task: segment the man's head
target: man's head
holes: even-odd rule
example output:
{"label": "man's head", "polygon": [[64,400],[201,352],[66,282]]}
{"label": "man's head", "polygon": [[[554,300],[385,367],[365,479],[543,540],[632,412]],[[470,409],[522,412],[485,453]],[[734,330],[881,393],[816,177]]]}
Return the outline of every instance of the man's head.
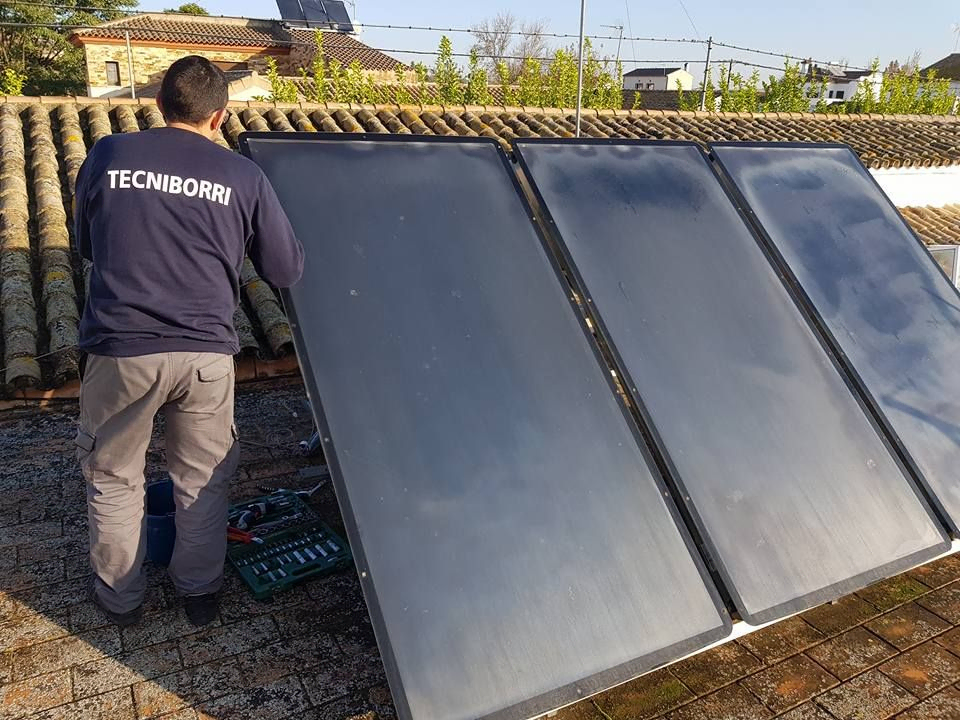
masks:
{"label": "man's head", "polygon": [[185,126],[211,138],[215,135],[223,120],[228,99],[228,86],[224,73],[207,59],[199,56],[187,56],[176,61],[170,66],[164,77],[156,100],[167,124]]}

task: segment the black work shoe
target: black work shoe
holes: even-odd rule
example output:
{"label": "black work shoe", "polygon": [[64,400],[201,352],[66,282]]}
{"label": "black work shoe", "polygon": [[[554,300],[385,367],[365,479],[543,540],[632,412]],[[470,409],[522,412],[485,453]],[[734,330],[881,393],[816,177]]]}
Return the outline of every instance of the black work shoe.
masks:
{"label": "black work shoe", "polygon": [[143,614],[143,605],[139,606],[129,611],[121,613],[110,610],[104,606],[91,590],[90,596],[93,602],[108,619],[114,624],[121,628],[133,626],[141,621]]}
{"label": "black work shoe", "polygon": [[184,608],[190,622],[195,626],[203,626],[212,622],[216,619],[219,605],[216,593],[209,593],[207,594],[184,596]]}

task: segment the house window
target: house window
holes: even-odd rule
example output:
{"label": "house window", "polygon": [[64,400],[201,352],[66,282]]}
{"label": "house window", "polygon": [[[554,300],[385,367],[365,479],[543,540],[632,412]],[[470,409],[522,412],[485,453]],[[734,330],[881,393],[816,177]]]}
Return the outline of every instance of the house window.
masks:
{"label": "house window", "polygon": [[106,69],[106,73],[107,85],[114,86],[120,86],[120,82],[119,63],[115,61],[106,61],[105,65]]}
{"label": "house window", "polygon": [[835,95],[836,99],[843,99],[846,91],[838,90]]}
{"label": "house window", "polygon": [[651,90],[655,87],[654,83],[650,82],[646,83],[646,88],[647,90]]}
{"label": "house window", "polygon": [[831,99],[834,98],[834,91],[830,90],[827,97]]}

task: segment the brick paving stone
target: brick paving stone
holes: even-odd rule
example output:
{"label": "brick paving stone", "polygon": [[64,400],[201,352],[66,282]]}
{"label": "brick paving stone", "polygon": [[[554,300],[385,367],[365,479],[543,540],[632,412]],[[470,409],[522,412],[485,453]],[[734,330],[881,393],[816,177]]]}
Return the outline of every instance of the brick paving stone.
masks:
{"label": "brick paving stone", "polygon": [[72,701],[70,674],[67,670],[61,670],[25,680],[0,686],[0,715],[6,720],[11,720],[33,714]]}
{"label": "brick paving stone", "polygon": [[856,595],[881,611],[886,611],[911,601],[929,591],[928,587],[904,574],[883,580],[857,592]]}
{"label": "brick paving stone", "polygon": [[9,592],[28,589],[61,581],[66,577],[65,570],[65,563],[63,559],[54,559],[0,570],[0,589]]}
{"label": "brick paving stone", "polygon": [[60,706],[37,716],[30,720],[132,720],[136,718],[131,690],[128,686],[107,693]]}
{"label": "brick paving stone", "polygon": [[[365,608],[357,609],[349,599],[345,597],[343,602],[331,606],[319,607],[318,602],[305,595],[305,601],[299,604],[276,610],[272,613],[277,623],[279,633],[282,638],[293,638],[303,634],[305,628],[311,631],[353,624],[357,617],[367,618],[368,614]],[[322,578],[315,582],[323,582]]]}
{"label": "brick paving stone", "polygon": [[947,649],[956,655],[960,655],[960,628],[954,628],[954,629],[944,634],[937,637],[934,641]]}
{"label": "brick paving stone", "polygon": [[748,691],[738,684],[734,684],[684,706],[670,713],[666,716],[669,720],[704,720],[708,718],[712,720],[762,720],[773,717],[773,713],[763,705]]}
{"label": "brick paving stone", "polygon": [[802,651],[824,639],[824,634],[814,628],[799,617],[792,617],[742,637],[736,640],[765,662],[771,664]]}
{"label": "brick paving stone", "polygon": [[[301,674],[304,686],[313,705],[322,705],[340,698],[353,695],[385,682],[385,675],[379,656],[374,649],[361,655],[340,657],[314,671]],[[606,693],[601,701],[598,696],[598,701],[606,709]],[[619,716],[608,710],[615,719]],[[618,687],[609,692],[614,694]]]}
{"label": "brick paving stone", "polygon": [[86,557],[89,550],[88,534],[84,534],[77,536],[56,537],[19,547],[17,551],[17,559],[19,564],[23,565],[50,559],[65,558],[77,555]]}
{"label": "brick paving stone", "polygon": [[952,583],[931,592],[917,600],[918,604],[954,625],[960,624],[960,583]]}
{"label": "brick paving stone", "polygon": [[949,687],[921,702],[897,717],[897,720],[957,720],[960,716],[960,691],[955,687]]}
{"label": "brick paving stone", "polygon": [[879,667],[880,671],[919,698],[924,698],[951,684],[960,680],[960,659],[955,656],[934,642],[930,641],[914,648],[888,661]]}
{"label": "brick paving stone", "polygon": [[30,608],[35,612],[50,615],[62,613],[72,606],[87,600],[88,594],[88,584],[86,579],[77,578],[50,585],[17,592],[12,596],[14,600]]}
{"label": "brick paving stone", "polygon": [[836,720],[829,713],[811,701],[785,713],[777,716],[777,720]]}
{"label": "brick paving stone", "polygon": [[277,634],[276,626],[271,616],[263,616],[244,622],[215,628],[182,638],[179,642],[184,665],[188,667],[216,660],[226,656],[240,653],[269,642],[276,638]]}
{"label": "brick paving stone", "polygon": [[[181,607],[178,605],[169,607],[163,611],[147,617],[139,624],[126,628],[122,631],[124,647],[129,650],[135,649],[178,638],[186,639],[201,632],[198,628],[190,623]],[[207,628],[214,628],[219,627],[220,621],[216,620]]]}
{"label": "brick paving stone", "polygon": [[127,686],[181,669],[179,650],[176,641],[170,641],[120,656],[102,659],[71,668],[75,698],[83,698],[95,695],[124,686]]}
{"label": "brick paving stone", "polygon": [[949,629],[950,624],[914,603],[909,603],[866,623],[866,627],[885,640],[899,649],[904,650],[927,640]]}
{"label": "brick paving stone", "polygon": [[0,652],[13,651],[43,642],[65,637],[70,634],[68,616],[66,612],[49,615],[35,612],[30,608],[17,604],[12,612],[4,614],[0,619],[0,626],[4,630],[0,635]]}
{"label": "brick paving stone", "polygon": [[734,642],[729,642],[693,656],[670,667],[671,672],[685,684],[695,695],[704,695],[745,676],[762,666],[761,662],[744,647]]}
{"label": "brick paving stone", "polygon": [[[695,695],[667,669],[662,669],[647,674],[595,696],[592,700],[613,720],[642,720],[655,717],[684,703],[695,699]],[[315,704],[320,705],[325,698],[322,690],[312,691],[314,683],[304,683]]]}
{"label": "brick paving stone", "polygon": [[23,648],[14,652],[11,658],[14,679],[21,679],[62,668],[67,668],[121,653],[120,633],[116,627],[111,626]]}
{"label": "brick paving stone", "polygon": [[858,627],[828,641],[807,650],[807,654],[819,664],[841,680],[845,680],[876,665],[893,656],[898,652],[895,648],[862,627]]}
{"label": "brick paving stone", "polygon": [[188,698],[192,690],[191,677],[185,672],[180,672],[162,676],[133,685],[132,689],[133,693],[137,719],[152,718],[181,710],[190,704]]}
{"label": "brick paving stone", "polygon": [[63,528],[60,520],[49,520],[38,522],[26,523],[0,528],[0,547],[6,547],[23,545],[53,537],[61,536]]}
{"label": "brick paving stone", "polygon": [[960,579],[960,555],[951,555],[913,569],[907,572],[908,575],[930,587],[934,588],[939,587]]}
{"label": "brick paving stone", "polygon": [[917,700],[911,694],[889,679],[877,670],[871,670],[817,697],[815,701],[839,720],[884,720],[914,704]]}
{"label": "brick paving stone", "polygon": [[192,708],[184,708],[184,709],[170,713],[158,716],[158,720],[197,720],[198,716],[196,711]]}
{"label": "brick paving stone", "polygon": [[804,655],[797,655],[744,679],[741,684],[751,691],[774,712],[782,712],[800,704],[816,695],[833,687],[838,684],[838,680]]}
{"label": "brick paving stone", "polygon": [[188,698],[191,704],[195,705],[236,691],[241,688],[242,679],[240,669],[236,657],[199,666],[186,671],[191,680],[191,688]]}
{"label": "brick paving stone", "polygon": [[878,611],[871,605],[855,595],[848,595],[834,602],[825,604],[804,612],[801,616],[806,622],[827,636],[833,636],[848,630],[877,615]]}
{"label": "brick paving stone", "polygon": [[261,683],[277,680],[288,675],[306,671],[336,660],[342,653],[333,637],[325,632],[282,641],[251,650],[238,656],[238,664],[243,680],[243,687],[249,688]]}
{"label": "brick paving stone", "polygon": [[198,710],[201,718],[209,717],[218,720],[226,718],[255,718],[259,720],[276,720],[300,717],[303,712],[309,709],[309,702],[298,678],[293,676],[253,689],[227,695],[202,705]]}

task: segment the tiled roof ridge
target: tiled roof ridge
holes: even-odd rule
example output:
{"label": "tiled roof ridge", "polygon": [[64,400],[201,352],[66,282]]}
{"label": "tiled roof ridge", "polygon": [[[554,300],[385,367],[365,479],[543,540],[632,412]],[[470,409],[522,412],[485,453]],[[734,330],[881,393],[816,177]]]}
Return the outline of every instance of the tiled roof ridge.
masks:
{"label": "tiled roof ridge", "polygon": [[188,24],[205,23],[213,25],[225,25],[245,27],[273,27],[283,22],[278,19],[249,18],[238,16],[207,16],[184,13],[168,13],[160,11],[154,12],[143,12],[103,22],[95,27],[77,30],[74,34],[83,35],[103,28],[124,27],[134,27],[143,21],[160,20]]}
{"label": "tiled roof ridge", "polygon": [[[800,112],[748,112],[635,109],[626,110],[583,108],[582,115],[590,117],[667,117],[701,119],[785,119],[812,122],[848,122],[871,120],[948,123],[960,122],[960,115],[889,114],[873,113],[847,113],[843,114]],[[423,112],[483,112],[493,110],[509,113],[534,113],[563,116],[575,113],[575,108],[563,108],[531,106],[453,104],[449,105],[339,103],[335,102],[280,102],[251,100],[229,102],[229,108],[283,109],[368,110],[373,111],[407,109]],[[0,104],[9,103],[27,106],[32,104],[53,105],[72,103],[83,106],[102,104],[115,106],[124,105],[153,106],[156,102],[151,98],[98,97],[68,96],[0,96]]]}

